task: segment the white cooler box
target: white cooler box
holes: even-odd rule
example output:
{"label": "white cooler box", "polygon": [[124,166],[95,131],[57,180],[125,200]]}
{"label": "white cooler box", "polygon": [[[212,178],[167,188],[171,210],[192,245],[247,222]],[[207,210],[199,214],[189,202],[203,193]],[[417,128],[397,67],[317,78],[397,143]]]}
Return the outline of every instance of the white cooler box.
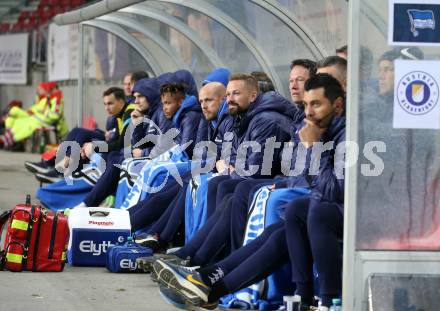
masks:
{"label": "white cooler box", "polygon": [[70,233],[70,238],[68,248],[68,261],[70,265],[79,266],[105,266],[106,262],[106,255],[108,247],[117,243],[123,243],[131,233],[131,228],[129,214],[127,210],[115,209],[113,208],[86,207],[82,208],[76,208],[71,211],[68,218]]}

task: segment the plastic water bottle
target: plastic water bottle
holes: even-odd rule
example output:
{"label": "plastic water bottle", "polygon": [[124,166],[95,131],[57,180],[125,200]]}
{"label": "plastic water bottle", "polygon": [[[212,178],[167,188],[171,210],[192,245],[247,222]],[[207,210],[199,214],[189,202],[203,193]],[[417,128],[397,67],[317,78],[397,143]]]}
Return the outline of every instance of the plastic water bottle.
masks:
{"label": "plastic water bottle", "polygon": [[32,195],[28,194],[26,196],[25,204],[29,206],[31,205],[31,196]]}
{"label": "plastic water bottle", "polygon": [[63,212],[63,214],[67,217],[70,215],[71,209],[69,208],[65,208]]}
{"label": "plastic water bottle", "polygon": [[115,204],[115,196],[113,195],[109,195],[105,200],[104,206],[106,207],[113,208]]}
{"label": "plastic water bottle", "polygon": [[341,299],[337,298],[333,298],[335,299],[332,299],[332,305],[329,309],[329,311],[342,311],[342,304]]}
{"label": "plastic water bottle", "polygon": [[283,296],[284,307],[284,311],[293,311],[298,310],[299,307],[301,303],[301,296],[297,295],[293,295],[295,296]]}
{"label": "plastic water bottle", "polygon": [[41,154],[45,152],[46,144],[45,137],[45,133],[43,130],[40,134],[39,141],[39,153]]}

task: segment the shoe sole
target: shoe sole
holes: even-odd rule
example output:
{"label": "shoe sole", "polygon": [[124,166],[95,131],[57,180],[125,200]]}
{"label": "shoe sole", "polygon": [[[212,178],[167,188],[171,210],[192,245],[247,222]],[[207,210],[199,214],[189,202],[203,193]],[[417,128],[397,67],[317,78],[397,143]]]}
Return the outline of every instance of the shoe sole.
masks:
{"label": "shoe sole", "polygon": [[51,179],[45,176],[40,175],[40,173],[37,173],[35,176],[37,180],[43,183],[54,183],[59,181],[63,179],[61,178]]}
{"label": "shoe sole", "polygon": [[143,272],[150,273],[151,273],[151,280],[156,283],[158,282],[157,274],[156,273],[153,267],[154,262],[159,259],[167,261],[167,260],[172,259],[175,257],[170,255],[167,258],[168,254],[163,254],[157,255],[159,254],[153,254],[152,256],[139,258],[136,260],[139,267],[145,271]]}
{"label": "shoe sole", "polygon": [[164,262],[160,260],[154,261],[153,267],[157,276],[159,283],[160,283],[168,287],[173,288],[186,298],[187,301],[196,306],[200,306],[206,304],[208,299],[207,295],[196,286],[192,283],[174,272],[174,270]]}
{"label": "shoe sole", "polygon": [[151,271],[150,277],[152,282],[156,283],[160,283],[159,282],[157,275],[154,270],[153,268]]}
{"label": "shoe sole", "polygon": [[52,169],[44,169],[35,165],[31,163],[25,163],[25,168],[30,172],[35,174],[36,173],[43,173],[43,174],[47,173]]}
{"label": "shoe sole", "polygon": [[[172,305],[177,308],[182,309],[187,309],[186,306],[185,300],[179,295],[174,294],[171,290],[161,285],[159,287],[159,292],[162,298],[168,303]],[[174,300],[168,297],[168,295],[172,295],[175,296],[176,299]]]}
{"label": "shoe sole", "polygon": [[134,242],[138,244],[142,244],[148,241],[151,241],[158,242],[158,240],[150,238],[146,238],[142,239],[135,239]]}
{"label": "shoe sole", "polygon": [[[193,311],[201,311],[210,310],[214,310],[218,308],[218,304],[217,303],[214,303],[210,304],[204,304],[200,306],[190,305],[191,304],[186,304],[186,310]],[[228,310],[230,310],[229,308]]]}

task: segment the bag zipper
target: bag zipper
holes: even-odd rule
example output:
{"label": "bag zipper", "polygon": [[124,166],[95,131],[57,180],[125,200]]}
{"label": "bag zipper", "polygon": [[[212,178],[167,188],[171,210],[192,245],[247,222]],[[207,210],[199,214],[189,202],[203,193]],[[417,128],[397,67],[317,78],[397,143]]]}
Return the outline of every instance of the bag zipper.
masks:
{"label": "bag zipper", "polygon": [[49,249],[48,255],[48,259],[52,259],[53,255],[53,251],[55,242],[55,239],[57,227],[58,217],[58,213],[56,213],[54,217],[53,222],[51,233],[51,237]]}
{"label": "bag zipper", "polygon": [[38,227],[35,241],[33,253],[33,264],[32,271],[36,271],[38,255],[39,245],[40,235],[42,218],[44,217],[40,211],[40,215],[38,221]]}
{"label": "bag zipper", "polygon": [[[27,270],[28,253],[31,242],[32,237],[32,233],[34,225],[34,217],[36,206],[34,205],[32,205],[31,210],[29,214],[29,223],[26,240],[25,241],[24,252],[23,269],[26,270]],[[39,217],[40,218],[41,214]]]}

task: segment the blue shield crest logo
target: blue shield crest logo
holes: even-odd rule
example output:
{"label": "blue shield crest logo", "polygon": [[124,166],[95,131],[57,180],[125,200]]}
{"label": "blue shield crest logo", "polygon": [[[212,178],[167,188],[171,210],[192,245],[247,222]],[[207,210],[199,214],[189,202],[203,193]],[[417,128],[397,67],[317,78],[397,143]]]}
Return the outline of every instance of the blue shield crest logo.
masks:
{"label": "blue shield crest logo", "polygon": [[437,104],[439,100],[439,86],[436,80],[431,75],[426,72],[420,71],[410,71],[402,77],[397,85],[396,94],[398,102],[402,109],[408,113],[414,115],[424,115],[431,111]]}

